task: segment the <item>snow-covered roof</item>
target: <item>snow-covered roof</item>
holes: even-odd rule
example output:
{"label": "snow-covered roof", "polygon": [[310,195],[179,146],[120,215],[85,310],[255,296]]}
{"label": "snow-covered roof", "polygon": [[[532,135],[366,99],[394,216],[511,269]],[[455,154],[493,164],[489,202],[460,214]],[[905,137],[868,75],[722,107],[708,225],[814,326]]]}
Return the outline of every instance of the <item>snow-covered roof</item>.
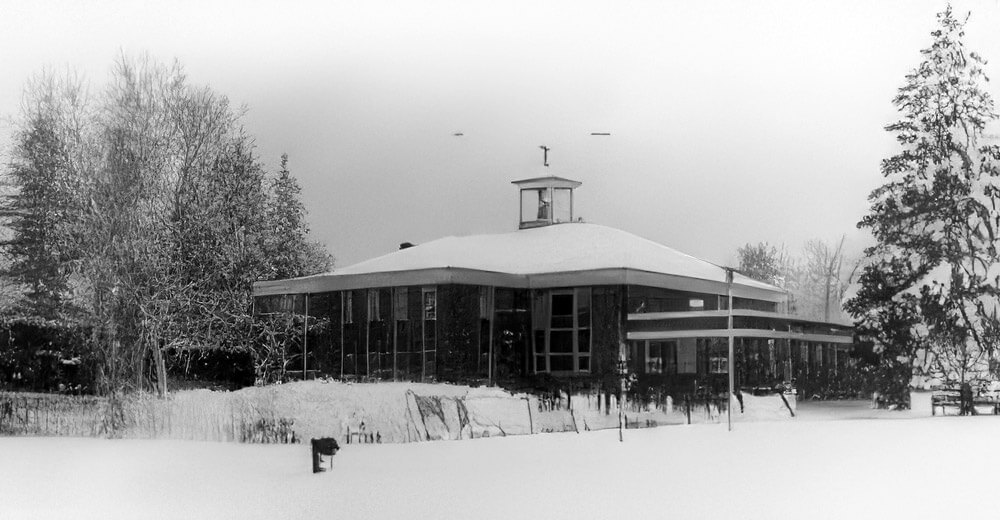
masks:
{"label": "snow-covered roof", "polygon": [[[255,295],[262,295],[328,291],[372,287],[449,283],[462,283],[533,288],[584,285],[619,284],[646,285],[698,292],[726,294],[726,270],[722,267],[621,230],[595,224],[568,223],[514,231],[510,233],[447,237],[391,253],[324,274],[255,284]],[[784,299],[784,290],[736,273],[734,277],[734,295],[776,301]]]}
{"label": "snow-covered roof", "polygon": [[568,188],[574,188],[579,187],[582,183],[578,181],[556,176],[547,176],[537,177],[515,181],[511,182],[522,189],[527,189],[547,187]]}

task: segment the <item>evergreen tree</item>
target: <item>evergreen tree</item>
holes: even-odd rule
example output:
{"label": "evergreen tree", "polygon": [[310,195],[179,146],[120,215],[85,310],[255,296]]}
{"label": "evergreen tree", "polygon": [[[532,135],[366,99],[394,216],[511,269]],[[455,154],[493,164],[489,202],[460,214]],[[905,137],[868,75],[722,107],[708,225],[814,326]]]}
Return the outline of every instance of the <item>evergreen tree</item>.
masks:
{"label": "evergreen tree", "polygon": [[20,313],[50,319],[59,318],[70,295],[69,262],[75,255],[71,248],[67,225],[79,216],[79,202],[73,194],[79,188],[78,179],[73,173],[84,141],[83,130],[77,124],[86,115],[87,103],[83,83],[74,77],[61,78],[45,73],[31,81],[27,88],[29,95],[22,123],[15,135],[6,181],[5,192],[0,211],[10,235],[1,245],[8,258],[7,276],[25,290]]}
{"label": "evergreen tree", "polygon": [[273,226],[269,232],[270,239],[266,247],[269,255],[272,269],[271,278],[278,279],[304,276],[328,271],[332,267],[333,261],[323,246],[307,239],[309,229],[306,222],[306,210],[300,199],[301,188],[288,169],[288,156],[284,153],[281,158],[280,169],[277,174],[270,182],[266,213],[268,225]]}
{"label": "evergreen tree", "polygon": [[966,50],[962,41],[965,21],[957,19],[949,7],[938,15],[939,28],[932,32],[933,45],[921,51],[923,59],[893,100],[902,117],[885,128],[896,136],[900,151],[882,162],[882,174],[887,182],[870,194],[871,211],[858,225],[871,231],[877,243],[866,251],[867,264],[860,277],[860,290],[846,305],[856,321],[857,332],[881,354],[879,372],[880,390],[890,405],[908,406],[907,386],[915,368],[944,382],[961,384],[989,376],[989,360],[997,345],[997,301],[1000,270],[996,234],[1000,220],[998,212],[998,147],[981,142],[986,126],[997,118],[992,97],[985,91],[984,59]]}

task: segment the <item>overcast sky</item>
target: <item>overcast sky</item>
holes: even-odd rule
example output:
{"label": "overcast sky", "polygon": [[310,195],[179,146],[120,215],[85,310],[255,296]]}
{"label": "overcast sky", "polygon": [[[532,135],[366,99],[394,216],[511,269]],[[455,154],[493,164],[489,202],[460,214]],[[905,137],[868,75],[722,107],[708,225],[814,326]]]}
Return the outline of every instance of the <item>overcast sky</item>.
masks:
{"label": "overcast sky", "polygon": [[[867,194],[880,183],[879,161],[893,152],[895,143],[882,127],[896,117],[890,100],[929,42],[942,1],[814,2],[789,1],[623,2],[455,1],[261,2],[257,1],[115,2],[16,2],[0,1],[0,146],[4,163],[25,80],[45,67],[79,70],[94,84],[103,85],[116,55],[147,52],[161,61],[180,60],[192,84],[205,84],[250,109],[243,121],[266,165],[273,169],[284,151],[301,184],[314,238],[326,244],[342,266],[395,250],[401,241],[419,243],[446,236],[516,230],[518,203],[512,180],[552,173],[582,181],[576,200],[577,213],[590,222],[614,226],[720,264],[734,264],[737,246],[764,240],[798,250],[809,237],[832,241],[845,233],[856,252],[867,242],[854,225],[867,210]],[[994,1],[952,2],[958,12],[973,11],[966,29],[968,46],[989,59],[1000,60],[1000,5]],[[550,146],[550,168],[543,168],[540,145]]]}

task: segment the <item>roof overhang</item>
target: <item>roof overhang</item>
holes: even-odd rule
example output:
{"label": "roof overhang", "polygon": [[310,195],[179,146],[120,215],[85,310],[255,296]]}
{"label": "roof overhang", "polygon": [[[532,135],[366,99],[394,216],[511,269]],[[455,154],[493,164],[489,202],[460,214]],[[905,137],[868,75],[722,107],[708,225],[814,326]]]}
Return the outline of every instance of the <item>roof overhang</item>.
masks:
{"label": "roof overhang", "polygon": [[[253,296],[314,293],[371,288],[423,285],[461,284],[534,289],[596,285],[638,285],[711,294],[725,294],[729,285],[724,282],[625,268],[612,268],[578,271],[526,274],[517,274],[449,267],[339,275],[335,273],[298,278],[254,283]],[[733,296],[775,302],[785,301],[785,292],[743,285],[736,282],[733,286]]]}

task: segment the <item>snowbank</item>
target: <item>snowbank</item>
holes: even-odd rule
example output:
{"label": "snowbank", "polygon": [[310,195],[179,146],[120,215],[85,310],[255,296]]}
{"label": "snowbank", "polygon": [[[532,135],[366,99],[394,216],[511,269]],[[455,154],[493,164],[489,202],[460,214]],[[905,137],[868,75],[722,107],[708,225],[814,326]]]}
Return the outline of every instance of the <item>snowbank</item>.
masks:
{"label": "snowbank", "polygon": [[[61,407],[31,414],[29,405],[12,416],[21,422],[7,433],[42,435],[69,435],[100,436],[112,431],[107,418],[111,406],[115,437],[138,438],[284,443],[319,437],[333,437],[345,442],[373,441],[385,443],[465,439],[537,433],[598,430],[619,427],[618,404],[616,397],[584,394],[544,396],[508,393],[502,389],[443,384],[399,383],[349,383],[329,381],[306,381],[227,392],[196,390],[177,392],[162,400],[148,395],[135,396],[113,404],[89,399],[90,415],[73,411],[75,430],[52,429],[50,425],[64,424],[61,411],[72,399],[56,398]],[[725,408],[709,404],[676,406],[668,399],[664,406],[625,402],[625,420],[628,428],[725,421]],[[794,398],[786,405],[780,396],[757,397],[744,394],[742,405],[733,398],[734,421],[789,419],[794,412]],[[4,421],[0,419],[0,432],[4,431]]]}
{"label": "snowbank", "polygon": [[[753,422],[736,425],[730,433],[723,424],[627,430],[622,444],[614,431],[498,437],[453,443],[347,444],[333,459],[333,471],[312,475],[308,445],[260,445],[169,441],[62,438],[0,438],[0,518],[101,520],[334,518],[478,519],[544,518],[553,519],[609,518],[735,518],[751,520],[781,518],[837,519],[852,518],[995,518],[992,496],[1000,452],[984,447],[984,439],[1000,438],[1000,421],[995,417],[948,417],[876,420],[898,414],[880,410],[875,420]],[[983,447],[967,454],[927,455],[950,446]]]}

